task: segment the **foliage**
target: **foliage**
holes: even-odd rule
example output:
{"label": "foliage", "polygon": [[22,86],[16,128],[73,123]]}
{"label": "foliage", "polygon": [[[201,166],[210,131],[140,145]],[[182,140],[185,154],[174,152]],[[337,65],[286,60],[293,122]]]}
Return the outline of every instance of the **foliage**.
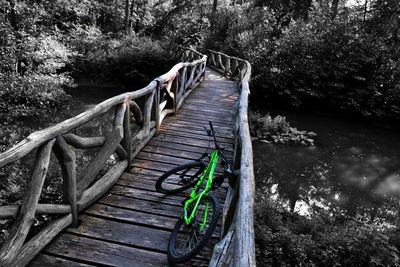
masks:
{"label": "foliage", "polygon": [[238,6],[221,9],[217,15],[219,19],[206,42],[206,47],[225,51],[230,54],[246,58],[253,64],[253,80],[256,96],[279,97],[295,105],[308,104],[318,102],[335,109],[370,116],[380,117],[397,116],[400,112],[400,75],[399,22],[400,4],[395,1],[374,1],[375,8],[364,18],[363,7],[348,7],[339,4],[337,15],[333,16],[332,7],[321,1],[314,1],[306,15],[296,16],[290,12],[284,13],[290,18],[283,24],[281,16],[282,8],[274,5],[272,1],[266,1],[263,5],[251,6]]}
{"label": "foliage", "polygon": [[286,121],[286,117],[278,115],[273,118],[268,114],[264,116],[257,112],[249,112],[250,122],[250,132],[252,136],[259,139],[263,142],[287,143],[307,145],[314,145],[314,140],[312,139],[318,135],[313,132],[300,131],[296,128],[290,127],[290,123]]}
{"label": "foliage", "polygon": [[257,194],[261,194],[255,206],[255,210],[257,255],[257,264],[261,266],[385,266],[399,266],[400,246],[397,228],[389,228],[374,224],[366,224],[355,219],[339,216],[335,217],[323,211],[316,212],[310,218],[289,212],[275,201],[268,198],[268,193],[263,189],[259,189]]}
{"label": "foliage", "polygon": [[115,38],[109,35],[102,33],[100,29],[94,26],[89,26],[77,28],[71,33],[69,42],[81,56],[76,61],[75,68],[79,69],[82,74],[99,76],[105,80],[110,80],[119,82],[131,79],[148,82],[150,78],[145,76],[146,73],[153,75],[161,74],[166,68],[171,66],[172,61],[165,50],[163,48],[161,43],[149,37],[139,36],[134,33],[128,35]]}

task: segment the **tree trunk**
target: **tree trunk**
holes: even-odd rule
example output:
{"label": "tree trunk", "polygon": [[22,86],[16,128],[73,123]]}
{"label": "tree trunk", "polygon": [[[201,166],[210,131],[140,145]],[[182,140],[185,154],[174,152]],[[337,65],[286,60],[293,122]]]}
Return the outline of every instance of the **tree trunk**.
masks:
{"label": "tree trunk", "polygon": [[368,0],[365,0],[364,9],[363,20],[365,23],[366,17],[368,3]]}
{"label": "tree trunk", "polygon": [[331,11],[331,19],[334,20],[338,12],[338,10],[339,0],[332,0]]}
{"label": "tree trunk", "polygon": [[213,0],[213,4],[212,11],[213,15],[217,10],[218,4],[218,0]]}
{"label": "tree trunk", "polygon": [[129,0],[125,0],[125,32],[126,36],[130,31],[129,18],[130,12],[129,14],[129,9],[130,5]]}

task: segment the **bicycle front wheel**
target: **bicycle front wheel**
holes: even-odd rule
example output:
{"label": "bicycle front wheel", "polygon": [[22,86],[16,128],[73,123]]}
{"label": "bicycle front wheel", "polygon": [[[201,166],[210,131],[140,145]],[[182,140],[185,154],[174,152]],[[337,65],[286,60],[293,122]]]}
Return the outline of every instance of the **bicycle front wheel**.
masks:
{"label": "bicycle front wheel", "polygon": [[205,166],[202,162],[193,162],[191,163],[185,164],[172,169],[163,174],[157,181],[155,186],[157,191],[161,193],[168,194],[174,194],[185,190],[194,186],[198,180],[198,179],[204,170]]}
{"label": "bicycle front wheel", "polygon": [[178,263],[184,262],[189,260],[199,253],[199,252],[206,244],[211,237],[217,225],[220,211],[219,210],[219,205],[216,199],[210,195],[202,197],[199,204],[192,222],[188,226],[182,217],[178,220],[170,237],[167,251],[169,260]]}

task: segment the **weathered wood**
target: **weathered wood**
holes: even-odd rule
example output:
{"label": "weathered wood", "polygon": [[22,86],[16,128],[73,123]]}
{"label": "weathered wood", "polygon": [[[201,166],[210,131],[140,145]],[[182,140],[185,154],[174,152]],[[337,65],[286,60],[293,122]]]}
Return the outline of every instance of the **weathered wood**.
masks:
{"label": "weathered wood", "polygon": [[[13,148],[0,154],[0,167],[16,160],[25,155],[37,147],[56,137],[57,141],[54,151],[61,165],[64,181],[65,197],[70,205],[38,204],[37,200],[32,202],[35,207],[30,211],[29,218],[37,214],[70,214],[52,223],[29,241],[20,249],[22,245],[18,244],[15,251],[20,250],[19,259],[12,264],[19,266],[23,266],[59,232],[72,222],[77,223],[77,212],[92,204],[115,184],[121,174],[131,160],[149,141],[161,125],[162,121],[167,114],[178,111],[178,96],[183,101],[198,84],[205,71],[205,66],[207,57],[189,48],[185,54],[187,59],[196,61],[176,64],[170,71],[154,80],[146,87],[138,91],[119,95],[103,102],[88,111],[54,126],[32,134]],[[117,106],[113,130],[107,137],[80,137],[71,133],[73,129],[82,125],[113,108]],[[78,186],[76,186],[76,168],[75,155],[69,145],[81,149],[102,147],[83,172],[83,177],[78,180]],[[163,90],[173,101],[173,110],[163,104],[157,113],[159,117],[155,122],[151,120],[151,111],[154,97],[158,97],[160,103],[160,95],[156,96],[156,82],[160,85],[165,86]],[[108,172],[89,188],[86,189],[93,181],[110,155],[116,152],[122,161],[116,163]],[[16,216],[18,212],[18,206],[0,207],[0,218],[4,217]],[[130,115],[131,111],[138,125],[143,124],[143,129],[132,138],[130,131]],[[142,114],[139,106],[132,100],[142,96],[148,97]],[[152,192],[152,184],[145,183],[141,188],[145,191]],[[41,191],[30,190],[28,197],[32,194],[39,197]],[[181,87],[185,91],[185,84],[192,89],[179,95]],[[180,76],[180,69],[184,75],[182,84]],[[192,69],[189,76],[186,71],[188,67]],[[20,218],[24,210],[25,201],[19,216]],[[139,186],[139,184],[132,185],[128,182],[125,186]],[[45,175],[45,171],[41,181],[41,188]],[[197,261],[192,261],[193,264],[199,265]],[[207,264],[203,260],[200,265]],[[61,261],[68,263],[67,259]],[[172,216],[176,219],[179,215]],[[81,197],[77,202],[77,196]],[[120,240],[109,240],[115,242]]]}
{"label": "weathered wood", "polygon": [[222,229],[221,234],[222,232],[222,237],[226,235],[228,230],[229,229],[230,229],[233,224],[239,196],[239,185],[238,182],[234,188],[229,187],[228,190],[227,197],[226,195],[225,203],[223,208]]}
{"label": "weathered wood", "polygon": [[69,225],[70,225],[73,220],[72,215],[68,215],[63,217],[52,222],[47,226],[38,234],[28,241],[22,248],[19,254],[15,259],[11,266],[19,267],[23,267],[27,265],[35,256],[37,254],[57,235],[64,229]]}
{"label": "weathered wood", "polygon": [[154,102],[155,108],[155,113],[156,129],[156,133],[158,133],[158,129],[159,129],[161,123],[160,118],[161,114],[160,105],[160,90],[161,90],[160,86],[161,86],[159,82],[157,83],[159,83],[156,90]]}
{"label": "weathered wood", "polygon": [[178,110],[177,105],[178,104],[177,100],[179,97],[178,93],[179,89],[180,73],[179,71],[173,81],[172,88],[172,92],[174,96],[173,101],[173,108],[174,114],[176,114]]}
{"label": "weathered wood", "polygon": [[72,219],[72,223],[73,227],[76,227],[78,222],[77,211],[77,201],[76,178],[76,159],[75,154],[66,142],[63,137],[59,136],[56,140],[54,148],[54,152],[61,166],[63,179],[63,191],[64,201],[70,204],[71,208]]}
{"label": "weathered wood", "polygon": [[[122,145],[127,154],[126,156],[127,162],[127,169],[130,169],[132,159],[131,156],[131,143],[132,139],[131,126],[131,117],[130,119],[131,113],[131,105],[129,104],[125,104],[126,106],[126,110],[124,115],[124,119],[123,126],[124,132],[123,136]],[[141,119],[143,123],[143,115]]]}
{"label": "weathered wood", "polygon": [[111,188],[116,182],[127,166],[127,161],[125,160],[115,164],[109,171],[94,184],[84,192],[81,198],[77,204],[79,212],[93,203]]}
{"label": "weathered wood", "polygon": [[[104,136],[92,137],[83,137],[70,133],[66,134],[64,134],[63,137],[68,144],[73,146],[74,148],[83,149],[97,148],[103,146],[105,142],[106,138]],[[118,156],[122,159],[126,159],[127,155],[127,153],[124,148],[120,145],[118,143],[118,145],[115,150]]]}
{"label": "weathered wood", "polygon": [[236,231],[237,241],[235,251],[235,259],[234,266],[255,266],[256,263],[255,258],[254,223],[254,204],[255,186],[252,153],[252,146],[249,128],[247,111],[248,109],[248,99],[249,89],[247,80],[242,80],[242,89],[239,102],[239,118],[241,122],[239,135],[241,140],[241,159],[239,197],[237,210]]}
{"label": "weathered wood", "polygon": [[45,252],[62,257],[72,258],[91,264],[98,266],[139,266],[148,267],[156,265],[162,266],[167,264],[167,259],[160,253],[146,251],[144,250],[112,243],[107,243],[103,241],[71,234],[65,234],[59,237],[50,247],[45,249]]}
{"label": "weathered wood", "polygon": [[43,254],[44,253],[37,255],[35,259],[29,263],[29,267],[39,267],[48,266],[67,267],[86,267],[95,266],[78,262],[61,258],[49,255]]}
{"label": "weathered wood", "polygon": [[[36,208],[35,215],[47,214],[52,215],[62,215],[67,214],[71,212],[71,208],[70,205],[62,204],[41,204],[39,203]],[[8,206],[1,206],[0,209],[0,219],[4,219],[15,218],[18,214],[20,207],[19,205],[10,205]]]}
{"label": "weathered wood", "polygon": [[[142,112],[140,108],[136,102],[132,100],[130,100],[129,103],[129,108],[130,112],[132,112],[134,118],[136,123],[138,123],[140,125],[144,124],[143,123],[143,116]],[[127,108],[128,110],[128,106],[127,104]]]}
{"label": "weathered wood", "polygon": [[137,143],[135,143],[135,147],[132,151],[132,158],[134,158],[140,151],[151,139],[155,134],[157,130],[153,129],[149,131],[151,132],[144,138],[144,139]]}
{"label": "weathered wood", "polygon": [[[132,245],[146,248],[146,249],[158,251],[166,253],[168,241],[171,234],[170,231],[168,231],[147,227],[142,225],[128,224],[86,215],[82,215],[83,224],[77,229],[68,229],[66,232],[92,238],[96,238],[112,242],[117,242],[121,244],[132,246]],[[195,259],[206,260],[207,254],[211,253],[210,248],[205,247]],[[109,234],[111,230],[113,234]]]}
{"label": "weathered wood", "polygon": [[[168,261],[166,255],[161,253],[147,250],[140,248],[113,243],[108,243],[101,240],[92,239],[87,237],[70,234],[65,234],[56,240],[53,245],[45,249],[46,252],[57,256],[76,259],[81,262],[92,264],[98,266],[114,266],[127,267],[138,266],[143,267],[168,266]],[[177,264],[176,267],[185,266],[207,266],[208,262],[196,260],[193,263],[189,262],[183,265]],[[87,253],[88,250],[92,253]]]}
{"label": "weathered wood", "polygon": [[145,132],[150,132],[151,125],[151,116],[152,112],[151,112],[153,104],[153,102],[155,98],[156,90],[154,90],[151,94],[147,95],[143,113],[143,128]]}
{"label": "weathered wood", "polygon": [[47,141],[58,136],[66,133],[86,123],[92,119],[106,112],[116,105],[122,103],[127,99],[135,99],[150,93],[155,89],[157,84],[156,81],[152,81],[149,85],[142,89],[132,92],[122,94],[106,100],[92,108],[74,117],[50,127],[33,133],[8,150],[0,154],[0,168],[21,158],[26,155],[35,148]]}
{"label": "weathered wood", "polygon": [[240,154],[240,179],[236,187],[239,187],[239,194],[236,212],[236,218],[235,222],[236,228],[235,236],[234,259],[230,264],[234,266],[255,266],[254,221],[253,223],[254,209],[253,211],[255,189],[254,186],[254,174],[252,156],[252,147],[248,121],[248,108],[249,82],[251,74],[251,66],[247,61],[233,57],[230,57],[222,53],[208,50],[213,56],[217,55],[217,63],[213,66],[218,70],[227,74],[226,66],[223,66],[221,58],[233,60],[241,64],[239,72],[240,86],[241,90],[238,102],[238,113],[236,117],[237,120],[235,128],[238,128],[238,140],[235,144],[240,144],[240,153],[237,149],[235,157],[236,165],[238,164],[238,151]]}
{"label": "weathered wood", "polygon": [[209,264],[209,267],[223,267],[230,266],[230,261],[233,259],[232,255],[234,251],[233,246],[235,239],[235,227],[233,226],[220,242],[215,245],[213,254]]}
{"label": "weathered wood", "polygon": [[103,146],[97,154],[91,161],[87,167],[85,168],[83,177],[78,180],[77,187],[77,192],[78,197],[80,197],[89,184],[94,180],[97,175],[104,166],[105,163],[111,155],[115,150],[117,146],[121,141],[123,137],[123,129],[122,125],[126,108],[126,104],[123,104],[117,109],[114,121],[114,129],[108,137]]}
{"label": "weathered wood", "polygon": [[232,72],[231,71],[231,62],[230,57],[226,57],[225,59],[225,63],[224,68],[225,66],[224,74],[225,76],[229,76],[230,77]]}
{"label": "weathered wood", "polygon": [[34,170],[28,194],[24,200],[17,219],[12,229],[8,238],[4,242],[0,251],[0,265],[5,266],[9,265],[13,262],[24,242],[27,236],[34,218],[35,212],[44,182],[47,172],[52,148],[55,141],[54,139],[39,147],[37,151]]}
{"label": "weathered wood", "polygon": [[[110,206],[117,206],[124,209],[131,210],[141,211],[145,210],[151,214],[156,214],[177,219],[181,216],[182,212],[182,207],[178,206],[170,205],[161,202],[147,201],[140,198],[134,197],[129,197],[121,196],[113,194],[106,194],[103,198],[99,199],[98,203]],[[134,177],[140,178],[138,175]],[[154,188],[154,181],[153,186]]]}
{"label": "weathered wood", "polygon": [[68,144],[71,145],[76,148],[82,149],[95,148],[100,147],[104,144],[105,140],[105,136],[93,137],[83,137],[70,133],[66,134],[64,134],[63,137]]}
{"label": "weathered wood", "polygon": [[186,90],[186,86],[185,88],[186,83],[186,79],[187,67],[184,67],[182,71],[180,84],[179,93],[181,95],[183,95],[185,90]]}

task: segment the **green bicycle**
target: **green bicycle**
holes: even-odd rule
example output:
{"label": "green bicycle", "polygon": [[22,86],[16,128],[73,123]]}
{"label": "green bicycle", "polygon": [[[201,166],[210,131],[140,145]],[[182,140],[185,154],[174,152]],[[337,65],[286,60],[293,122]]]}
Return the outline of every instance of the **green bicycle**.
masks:
{"label": "green bicycle", "polygon": [[[201,158],[193,162],[176,167],[162,175],[156,182],[156,190],[161,193],[170,194],[181,192],[194,186],[193,189],[183,202],[183,215],[177,222],[171,234],[168,244],[168,248],[167,252],[169,260],[179,263],[186,261],[194,257],[203,248],[214,232],[219,218],[220,210],[218,202],[215,197],[210,194],[210,190],[218,186],[221,186],[225,177],[233,176],[232,168],[226,159],[222,148],[217,142],[213,125],[209,121],[210,130],[206,129],[208,136],[213,138],[215,147],[210,154],[204,153]],[[219,176],[214,177],[215,170],[219,161],[224,169],[224,174]]]}

